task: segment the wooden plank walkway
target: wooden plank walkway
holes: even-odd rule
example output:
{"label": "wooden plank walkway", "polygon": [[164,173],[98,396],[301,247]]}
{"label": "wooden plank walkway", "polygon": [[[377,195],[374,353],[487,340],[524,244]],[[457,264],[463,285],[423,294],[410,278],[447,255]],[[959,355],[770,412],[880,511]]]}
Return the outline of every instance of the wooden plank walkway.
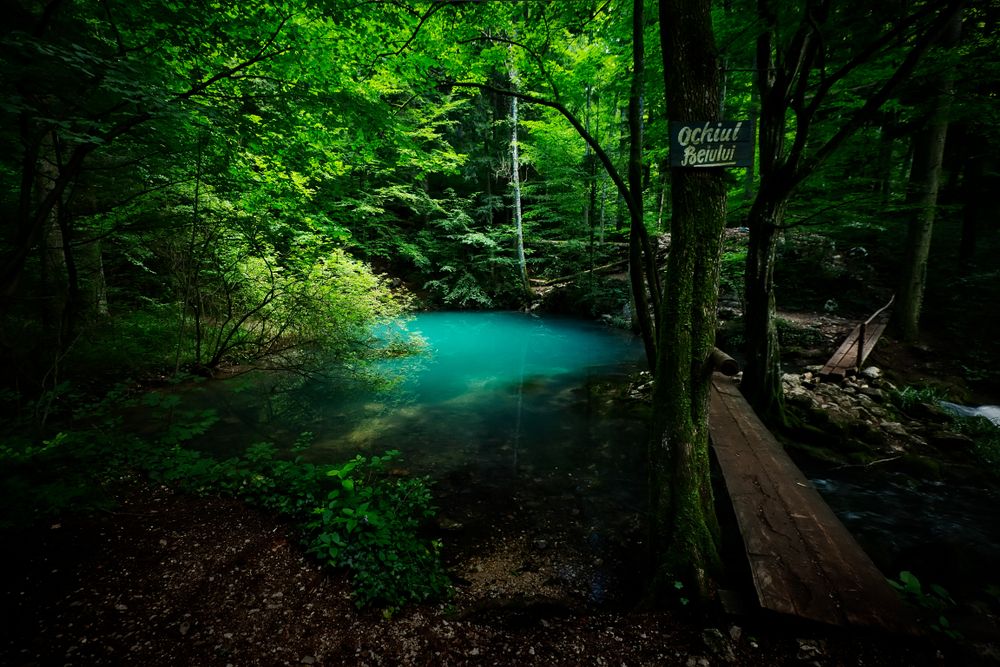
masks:
{"label": "wooden plank walkway", "polygon": [[756,591],[763,608],[835,625],[871,626],[896,632],[912,632],[908,614],[897,594],[822,498],[787,455],[780,444],[757,417],[732,381],[717,372],[713,377],[710,408],[710,434],[743,538]]}
{"label": "wooden plank walkway", "polygon": [[831,357],[820,371],[820,376],[825,379],[842,380],[850,372],[860,370],[864,362],[888,324],[889,316],[889,310],[894,300],[894,295],[887,304],[873,314],[870,318],[853,329],[846,339]]}

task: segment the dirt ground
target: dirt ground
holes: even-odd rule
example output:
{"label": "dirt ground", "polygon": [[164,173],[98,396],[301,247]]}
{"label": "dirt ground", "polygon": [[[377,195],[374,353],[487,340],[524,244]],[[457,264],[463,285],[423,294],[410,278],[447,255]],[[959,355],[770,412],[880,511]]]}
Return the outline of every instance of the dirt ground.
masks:
{"label": "dirt ground", "polygon": [[454,600],[436,605],[408,607],[390,618],[376,610],[357,610],[351,601],[349,583],[343,574],[324,571],[303,554],[286,526],[235,501],[177,495],[163,486],[134,485],[115,511],[75,517],[5,540],[2,595],[4,636],[0,645],[0,665],[593,665],[968,665],[960,649],[923,639],[883,637],[758,615],[727,615],[722,612],[636,612],[609,605],[566,604],[573,597],[522,565],[532,559],[532,546],[519,545],[518,535],[497,535],[450,565],[457,582]]}

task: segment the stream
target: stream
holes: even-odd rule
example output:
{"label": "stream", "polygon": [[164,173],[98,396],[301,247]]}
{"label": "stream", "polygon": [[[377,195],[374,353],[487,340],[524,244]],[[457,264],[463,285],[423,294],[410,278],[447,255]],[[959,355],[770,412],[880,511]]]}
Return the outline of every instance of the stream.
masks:
{"label": "stream", "polygon": [[916,479],[905,473],[859,468],[828,469],[810,468],[805,464],[802,469],[815,487],[883,573],[890,578],[897,578],[902,570],[912,571],[922,583],[942,585],[958,599],[980,596],[987,586],[1000,584],[1000,575],[995,572],[1000,559],[1000,491],[970,483]]}

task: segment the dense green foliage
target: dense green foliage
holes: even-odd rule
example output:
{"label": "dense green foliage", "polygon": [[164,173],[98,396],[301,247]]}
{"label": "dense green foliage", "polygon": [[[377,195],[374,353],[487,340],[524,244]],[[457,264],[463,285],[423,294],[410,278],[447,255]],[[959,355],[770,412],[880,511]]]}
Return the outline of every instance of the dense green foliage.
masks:
{"label": "dense green foliage", "polygon": [[[395,451],[369,458],[358,456],[343,465],[310,463],[300,455],[311,443],[307,433],[284,456],[270,443],[251,444],[242,455],[221,460],[192,448],[190,442],[218,421],[213,410],[180,409],[176,395],[147,394],[141,399],[128,399],[119,391],[84,411],[92,426],[58,434],[36,446],[24,438],[10,437],[0,451],[0,493],[6,499],[0,519],[0,528],[28,526],[71,509],[79,511],[110,507],[116,489],[132,481],[137,473],[185,492],[230,496],[287,518],[298,533],[304,546],[323,564],[352,571],[356,604],[377,604],[391,608],[410,602],[446,596],[450,585],[439,559],[440,542],[421,536],[420,529],[434,513],[430,491],[425,479],[390,477],[384,465],[399,454]],[[132,406],[157,415],[162,426],[159,438],[127,435],[120,428],[122,409]]]}

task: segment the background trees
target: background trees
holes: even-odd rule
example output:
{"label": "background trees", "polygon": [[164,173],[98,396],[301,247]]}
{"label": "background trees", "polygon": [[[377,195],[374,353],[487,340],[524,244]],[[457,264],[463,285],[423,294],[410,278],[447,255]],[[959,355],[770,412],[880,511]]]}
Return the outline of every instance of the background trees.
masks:
{"label": "background trees", "polygon": [[[786,213],[791,198],[798,188],[863,127],[875,120],[880,109],[912,74],[923,56],[953,20],[960,3],[924,3],[901,15],[895,7],[890,14],[860,6],[835,6],[830,2],[774,3],[764,0],[744,11],[755,12],[758,18],[753,56],[756,89],[760,100],[759,131],[760,182],[747,215],[750,237],[746,268],[746,325],[747,362],[741,389],[758,411],[769,419],[783,419],[773,280],[776,246],[780,231],[786,227]],[[729,58],[750,61],[749,52]]]}

